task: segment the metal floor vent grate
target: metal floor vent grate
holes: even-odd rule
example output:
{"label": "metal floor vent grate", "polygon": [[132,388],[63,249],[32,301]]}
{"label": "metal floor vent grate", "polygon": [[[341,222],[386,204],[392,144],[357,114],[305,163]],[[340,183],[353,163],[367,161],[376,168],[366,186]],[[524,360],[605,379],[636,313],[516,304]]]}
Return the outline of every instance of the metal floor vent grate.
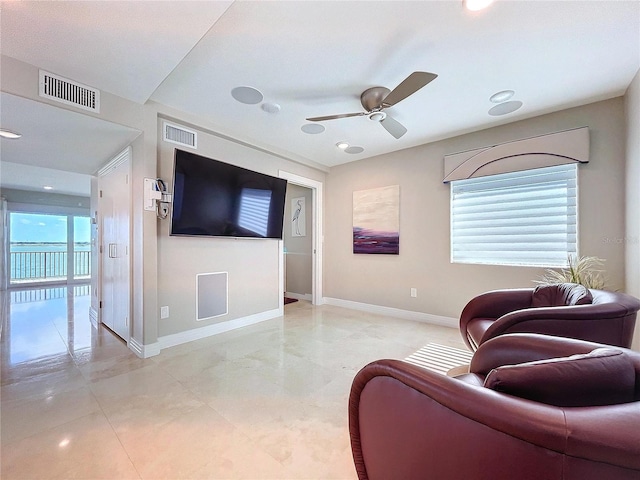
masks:
{"label": "metal floor vent grate", "polygon": [[39,95],[62,103],[98,113],[100,112],[100,92],[99,90],[59,76],[40,70],[39,89]]}
{"label": "metal floor vent grate", "polygon": [[197,149],[197,134],[196,132],[177,125],[165,122],[163,124],[163,140],[172,143]]}

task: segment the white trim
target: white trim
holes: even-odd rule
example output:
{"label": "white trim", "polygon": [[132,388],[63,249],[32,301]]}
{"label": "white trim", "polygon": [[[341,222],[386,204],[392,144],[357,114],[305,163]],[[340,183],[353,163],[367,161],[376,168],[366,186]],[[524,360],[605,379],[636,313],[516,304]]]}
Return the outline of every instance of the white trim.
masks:
{"label": "white trim", "polygon": [[375,305],[340,299],[329,297],[324,297],[324,303],[345,308],[367,312],[380,315],[391,316],[397,318],[421,322],[448,327],[458,329],[459,327],[459,320],[455,318],[425,313]]}
{"label": "white trim", "polygon": [[[279,177],[285,179],[293,184],[305,187],[312,190],[312,249],[315,253],[312,263],[312,302],[315,306],[324,304],[323,289],[323,245],[324,241],[323,228],[323,183],[315,180],[285,171],[279,169]],[[284,262],[283,243],[281,240],[280,251],[280,279],[281,287],[280,294],[282,307],[284,292]]]}
{"label": "white trim", "polygon": [[133,351],[139,358],[148,358],[159,355],[161,350],[159,342],[154,343],[149,345],[145,345],[141,344],[136,340],[132,336],[128,343],[129,349]]}
{"label": "white trim", "polygon": [[284,230],[283,232],[283,239],[278,241],[278,269],[279,273],[278,288],[278,308],[282,311],[284,311],[284,305],[285,283],[285,274],[284,251]]}
{"label": "white trim", "polygon": [[295,299],[300,300],[308,301],[312,301],[313,298],[311,294],[302,294],[284,291],[284,296]]}
{"label": "white trim", "polygon": [[160,350],[226,332],[251,325],[282,316],[283,310],[279,308],[223,322],[164,336],[159,337],[157,342]]}
{"label": "white trim", "polygon": [[132,154],[132,146],[128,146],[102,167],[98,170],[98,178],[106,175],[117,168],[123,163],[127,161],[131,158]]}
{"label": "white trim", "polygon": [[92,307],[90,307],[89,310],[89,315],[90,321],[92,326],[97,329],[99,325],[98,316],[98,311]]}

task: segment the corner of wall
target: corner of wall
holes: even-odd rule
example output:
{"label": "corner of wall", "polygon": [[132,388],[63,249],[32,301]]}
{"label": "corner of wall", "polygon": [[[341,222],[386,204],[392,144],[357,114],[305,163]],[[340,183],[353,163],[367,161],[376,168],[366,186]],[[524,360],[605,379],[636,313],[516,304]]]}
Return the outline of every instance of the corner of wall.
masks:
{"label": "corner of wall", "polygon": [[[640,183],[640,69],[636,74],[627,91],[624,98],[625,103],[626,137],[626,161],[625,168],[626,186],[625,265],[625,274],[626,292],[640,299],[640,191],[637,187]],[[632,348],[640,352],[640,328],[637,323]]]}

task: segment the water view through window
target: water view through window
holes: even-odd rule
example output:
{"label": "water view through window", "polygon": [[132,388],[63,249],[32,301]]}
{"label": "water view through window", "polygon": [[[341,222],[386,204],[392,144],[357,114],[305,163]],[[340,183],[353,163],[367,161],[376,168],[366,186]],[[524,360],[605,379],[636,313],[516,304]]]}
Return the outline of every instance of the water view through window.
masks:
{"label": "water view through window", "polygon": [[47,282],[89,279],[91,274],[90,218],[83,216],[40,214],[32,213],[10,212],[10,280],[12,284],[39,282]]}

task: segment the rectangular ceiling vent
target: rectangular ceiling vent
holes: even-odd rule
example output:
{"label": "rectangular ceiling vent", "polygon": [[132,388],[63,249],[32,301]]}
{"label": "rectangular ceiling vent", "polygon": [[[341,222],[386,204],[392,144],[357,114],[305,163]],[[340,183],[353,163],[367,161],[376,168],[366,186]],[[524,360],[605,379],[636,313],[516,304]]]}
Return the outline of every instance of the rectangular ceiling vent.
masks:
{"label": "rectangular ceiling vent", "polygon": [[164,141],[192,148],[197,149],[197,132],[187,129],[184,127],[165,122],[163,124],[163,139]]}
{"label": "rectangular ceiling vent", "polygon": [[100,113],[100,91],[96,89],[62,77],[40,70],[39,81],[39,95],[45,98],[86,110]]}

